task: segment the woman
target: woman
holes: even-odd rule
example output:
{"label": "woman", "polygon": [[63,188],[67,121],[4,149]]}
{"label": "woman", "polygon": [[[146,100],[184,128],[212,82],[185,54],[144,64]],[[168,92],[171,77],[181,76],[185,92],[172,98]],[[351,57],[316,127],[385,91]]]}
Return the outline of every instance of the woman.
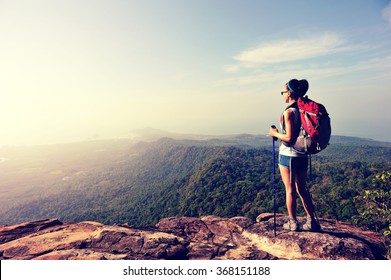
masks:
{"label": "woman", "polygon": [[308,82],[304,80],[291,79],[284,87],[284,90],[281,92],[284,102],[288,104],[281,117],[280,121],[282,132],[280,134],[277,128],[271,128],[269,132],[270,136],[277,138],[281,140],[281,144],[279,148],[279,164],[280,172],[286,191],[286,204],[290,220],[283,225],[284,228],[293,231],[299,231],[299,226],[296,215],[297,208],[296,199],[296,192],[299,196],[307,214],[307,220],[303,227],[304,230],[315,231],[319,231],[320,227],[319,222],[315,215],[315,211],[311,197],[306,187],[306,179],[307,175],[308,159],[307,155],[301,154],[296,151],[290,146],[295,143],[296,139],[299,134],[301,124],[300,115],[297,104],[297,99],[305,94],[308,88]]}

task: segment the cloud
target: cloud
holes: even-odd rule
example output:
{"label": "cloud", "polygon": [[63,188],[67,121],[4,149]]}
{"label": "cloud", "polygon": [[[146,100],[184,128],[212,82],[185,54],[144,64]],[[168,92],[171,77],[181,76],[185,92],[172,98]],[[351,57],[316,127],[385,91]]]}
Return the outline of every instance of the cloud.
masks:
{"label": "cloud", "polygon": [[391,24],[391,2],[382,10],[381,14],[382,13],[383,18]]}
{"label": "cloud", "polygon": [[227,72],[234,72],[242,68],[255,68],[273,64],[277,64],[285,62],[295,61],[308,59],[310,58],[322,56],[346,50],[344,46],[344,40],[336,34],[332,33],[325,33],[320,35],[303,39],[297,39],[283,40],[262,44],[252,49],[245,50],[232,58],[237,61],[237,64],[225,66],[223,69]]}
{"label": "cloud", "polygon": [[223,66],[223,69],[224,71],[229,73],[230,72],[235,72],[239,70],[240,68],[240,66],[238,65],[230,64],[232,65],[227,65]]}
{"label": "cloud", "polygon": [[280,82],[283,76],[287,79],[295,75],[295,73],[300,73],[300,77],[306,77],[312,80],[319,79],[323,79],[327,77],[339,77],[343,75],[358,73],[371,73],[371,79],[389,77],[391,78],[389,69],[391,69],[391,55],[375,58],[368,60],[358,62],[354,64],[346,65],[342,65],[312,64],[311,66],[298,64],[292,65],[279,65],[273,68],[273,71],[269,71],[265,69],[260,73],[255,73],[218,81],[218,85],[223,86],[241,85],[242,86],[258,84],[259,85],[269,83]]}

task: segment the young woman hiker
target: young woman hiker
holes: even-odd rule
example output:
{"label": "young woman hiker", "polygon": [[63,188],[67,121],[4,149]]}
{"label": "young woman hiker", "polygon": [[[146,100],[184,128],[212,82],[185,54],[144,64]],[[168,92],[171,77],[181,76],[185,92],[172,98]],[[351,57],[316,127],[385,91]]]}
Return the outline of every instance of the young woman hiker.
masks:
{"label": "young woman hiker", "polygon": [[312,231],[319,231],[320,227],[319,222],[316,216],[311,196],[306,186],[307,171],[308,165],[308,156],[295,151],[289,144],[294,144],[299,133],[301,124],[300,115],[297,105],[297,99],[305,94],[308,88],[308,81],[293,79],[284,85],[283,91],[281,93],[283,99],[288,105],[281,116],[280,123],[282,130],[281,134],[277,128],[270,128],[269,135],[277,138],[282,141],[279,150],[279,167],[282,180],[285,186],[286,194],[286,204],[289,216],[288,222],[283,225],[283,228],[293,231],[299,231],[299,226],[296,214],[297,208],[296,197],[296,193],[299,195],[306,213],[307,213],[307,221],[303,226],[303,230]]}

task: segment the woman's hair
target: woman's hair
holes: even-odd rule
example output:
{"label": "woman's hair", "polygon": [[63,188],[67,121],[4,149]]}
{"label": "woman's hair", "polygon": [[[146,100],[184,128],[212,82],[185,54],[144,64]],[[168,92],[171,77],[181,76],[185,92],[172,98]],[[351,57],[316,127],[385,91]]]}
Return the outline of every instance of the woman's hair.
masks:
{"label": "woman's hair", "polygon": [[304,96],[308,90],[309,85],[307,80],[303,79],[299,81],[300,80],[295,79],[291,79],[286,85],[287,85],[288,89],[292,94],[292,98],[296,100],[299,98]]}

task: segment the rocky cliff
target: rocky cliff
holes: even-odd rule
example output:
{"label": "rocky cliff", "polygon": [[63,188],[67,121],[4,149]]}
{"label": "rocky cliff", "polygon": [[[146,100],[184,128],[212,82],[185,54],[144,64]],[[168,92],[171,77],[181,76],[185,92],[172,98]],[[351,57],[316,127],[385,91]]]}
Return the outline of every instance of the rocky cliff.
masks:
{"label": "rocky cliff", "polygon": [[[208,216],[201,219],[187,217],[162,219],[156,226],[145,228],[133,228],[126,225],[106,225],[94,222],[64,223],[56,219],[44,220],[9,226],[0,226],[0,259],[38,259],[42,260],[77,259],[89,260],[108,259],[112,260],[125,259],[283,259],[348,259],[352,260],[367,259],[385,259],[387,252],[387,239],[379,234],[361,229],[348,224],[321,218],[322,232],[317,233],[309,232],[290,232],[282,228],[282,224],[286,221],[287,217],[281,214],[277,215],[277,230],[275,238],[273,227],[273,214],[261,214],[255,222],[244,217],[222,218],[214,216]],[[304,220],[298,220],[302,224]]]}

